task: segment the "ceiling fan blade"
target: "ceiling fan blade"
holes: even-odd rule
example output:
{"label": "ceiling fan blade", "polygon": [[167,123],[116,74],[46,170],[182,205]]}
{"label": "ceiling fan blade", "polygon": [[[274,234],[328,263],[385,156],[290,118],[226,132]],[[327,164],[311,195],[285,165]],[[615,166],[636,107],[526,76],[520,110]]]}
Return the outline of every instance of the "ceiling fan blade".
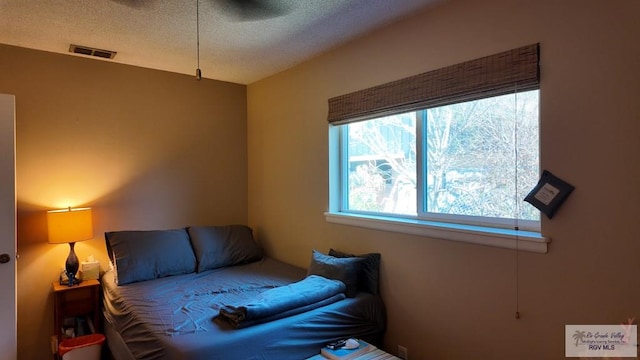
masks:
{"label": "ceiling fan blade", "polygon": [[157,0],[110,0],[112,1],[135,9],[148,8],[154,6],[155,1]]}
{"label": "ceiling fan blade", "polygon": [[245,21],[262,20],[281,16],[289,12],[290,8],[281,1],[273,0],[214,0],[218,8],[226,14],[240,21]]}

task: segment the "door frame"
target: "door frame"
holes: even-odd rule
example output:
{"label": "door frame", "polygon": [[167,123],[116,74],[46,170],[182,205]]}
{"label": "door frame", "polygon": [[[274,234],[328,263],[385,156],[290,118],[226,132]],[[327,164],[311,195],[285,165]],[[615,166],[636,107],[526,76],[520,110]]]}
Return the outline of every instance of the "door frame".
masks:
{"label": "door frame", "polygon": [[0,94],[0,202],[0,254],[9,254],[9,262],[0,264],[0,279],[3,287],[0,293],[0,325],[0,353],[3,359],[12,360],[17,360],[17,284],[16,275],[17,271],[16,210],[15,143],[15,95]]}

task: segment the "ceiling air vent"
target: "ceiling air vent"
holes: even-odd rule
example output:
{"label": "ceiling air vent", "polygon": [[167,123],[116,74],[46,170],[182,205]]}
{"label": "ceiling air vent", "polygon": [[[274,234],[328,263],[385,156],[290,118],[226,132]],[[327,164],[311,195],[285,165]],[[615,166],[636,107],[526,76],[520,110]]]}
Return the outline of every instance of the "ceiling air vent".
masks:
{"label": "ceiling air vent", "polygon": [[72,44],[71,44],[69,48],[69,52],[85,55],[92,56],[109,59],[113,59],[117,53],[114,51],[98,49],[90,47]]}

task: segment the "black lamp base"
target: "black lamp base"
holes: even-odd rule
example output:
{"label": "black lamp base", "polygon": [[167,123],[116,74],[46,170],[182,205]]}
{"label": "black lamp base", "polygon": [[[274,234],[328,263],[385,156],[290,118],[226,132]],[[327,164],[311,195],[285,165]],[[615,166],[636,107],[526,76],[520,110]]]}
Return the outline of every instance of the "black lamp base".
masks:
{"label": "black lamp base", "polygon": [[[68,279],[65,283],[66,285],[71,286],[79,284],[83,280],[76,278],[76,274],[79,268],[79,262],[77,257],[74,251],[74,247],[75,243],[70,241],[70,252],[66,261],[65,266],[66,274]],[[61,279],[61,284],[63,283]]]}

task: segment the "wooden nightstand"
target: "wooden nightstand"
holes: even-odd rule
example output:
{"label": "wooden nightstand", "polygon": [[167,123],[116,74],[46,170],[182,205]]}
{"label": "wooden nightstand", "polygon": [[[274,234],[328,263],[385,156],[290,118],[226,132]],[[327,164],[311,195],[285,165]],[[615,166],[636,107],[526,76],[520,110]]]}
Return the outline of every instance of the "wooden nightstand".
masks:
{"label": "wooden nightstand", "polygon": [[54,282],[52,285],[54,294],[54,333],[60,342],[71,335],[73,329],[73,336],[78,336],[91,333],[100,332],[101,320],[100,307],[100,282],[97,280],[85,280],[81,283],[71,287]]}

